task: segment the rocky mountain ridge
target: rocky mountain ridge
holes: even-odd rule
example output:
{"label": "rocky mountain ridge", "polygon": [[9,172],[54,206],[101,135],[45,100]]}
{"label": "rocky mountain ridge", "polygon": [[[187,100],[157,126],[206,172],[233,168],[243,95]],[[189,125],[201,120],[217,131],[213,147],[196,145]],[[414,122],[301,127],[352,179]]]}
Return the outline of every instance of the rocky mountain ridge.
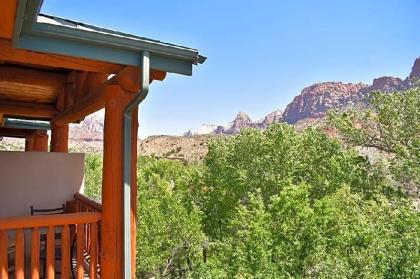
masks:
{"label": "rocky mountain ridge", "polygon": [[363,89],[367,88],[369,86],[361,83],[355,84],[351,83],[333,82],[323,82],[321,83],[317,83],[303,89],[299,95],[294,98],[292,102],[288,104],[283,115],[284,121],[290,124],[294,124],[300,120],[307,118],[316,118],[324,116],[327,111],[331,109],[340,108],[351,102],[357,102],[359,98],[358,93]]}
{"label": "rocky mountain ridge", "polygon": [[329,109],[341,109],[347,107],[352,104],[364,103],[367,95],[373,91],[378,91],[388,92],[402,90],[408,88],[414,79],[420,78],[420,56],[415,61],[410,73],[406,79],[389,76],[384,76],[374,79],[371,85],[360,83],[326,82],[319,82],[304,88],[286,107],[285,111],[277,110],[270,113],[262,120],[258,121],[252,121],[250,117],[244,112],[239,112],[233,121],[223,126],[217,125],[205,125],[196,130],[190,130],[183,135],[187,136],[209,134],[236,134],[243,128],[256,128],[263,129],[272,123],[276,123],[285,122],[289,124],[295,124],[302,120],[309,121],[324,117]]}

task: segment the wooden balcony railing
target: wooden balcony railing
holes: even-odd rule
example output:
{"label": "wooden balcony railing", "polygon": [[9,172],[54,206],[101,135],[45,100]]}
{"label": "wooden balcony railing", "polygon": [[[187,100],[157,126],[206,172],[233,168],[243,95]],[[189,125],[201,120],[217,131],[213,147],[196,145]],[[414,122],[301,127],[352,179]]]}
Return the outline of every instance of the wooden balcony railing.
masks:
{"label": "wooden balcony railing", "polygon": [[[85,212],[81,213],[73,213],[56,215],[7,218],[0,218],[0,279],[9,279],[9,273],[14,273],[16,279],[22,279],[27,278],[36,279],[40,278],[40,258],[45,250],[45,273],[44,278],[51,279],[55,279],[57,259],[56,256],[57,249],[61,249],[60,258],[60,278],[69,279],[73,269],[72,264],[71,257],[76,258],[76,278],[80,279],[84,278],[85,272],[84,268],[87,254],[89,259],[89,270],[86,272],[89,278],[97,278],[97,262],[99,252],[98,245],[98,224],[102,218],[100,212]],[[25,244],[30,246],[30,253],[29,257],[25,257]],[[30,267],[29,274],[26,274],[25,265],[27,259]],[[73,254],[72,247],[75,241],[75,255]],[[11,256],[14,256],[14,260],[10,262]],[[86,246],[88,236],[89,246]],[[45,241],[45,246],[40,244]]]}
{"label": "wooden balcony railing", "polygon": [[99,203],[79,193],[74,194],[75,210],[78,212],[101,212],[102,210],[102,205]]}
{"label": "wooden balcony railing", "polygon": [[[77,192],[74,196],[74,200],[69,203],[72,203],[70,211],[71,210],[78,213],[89,212],[102,212],[102,205],[99,203]],[[100,273],[100,260],[99,256],[102,250],[101,231],[101,222],[99,221],[96,228],[98,237],[97,240],[97,246],[98,252],[96,260],[98,273]],[[87,226],[85,233],[85,248],[87,252],[91,249],[90,246],[92,245],[91,232],[90,233],[91,227]],[[90,260],[87,256],[85,260]]]}

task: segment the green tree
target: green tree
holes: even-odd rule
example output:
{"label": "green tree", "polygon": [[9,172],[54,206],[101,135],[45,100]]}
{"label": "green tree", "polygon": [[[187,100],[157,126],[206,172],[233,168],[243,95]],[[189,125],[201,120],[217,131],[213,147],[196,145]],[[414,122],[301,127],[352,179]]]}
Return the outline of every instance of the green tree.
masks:
{"label": "green tree", "polygon": [[202,248],[205,238],[201,228],[201,213],[189,198],[188,191],[195,168],[186,166],[178,162],[166,160],[158,160],[148,157],[139,157],[138,188],[138,200],[137,245],[138,254],[137,261],[138,278],[161,277],[181,277],[194,269],[197,262],[202,260]]}
{"label": "green tree", "polygon": [[352,110],[340,113],[335,111],[329,112],[329,123],[336,127],[344,142],[354,146],[359,146],[373,148],[383,153],[390,165],[390,172],[398,187],[403,188],[407,191],[419,195],[420,187],[420,98],[420,87],[417,86],[401,92],[385,93],[379,91],[371,93],[368,100],[370,106],[366,109],[362,110]]}
{"label": "green tree", "polygon": [[354,151],[344,150],[338,142],[329,138],[322,133],[313,129],[309,129],[301,133],[296,132],[293,127],[286,125],[273,125],[263,132],[256,130],[243,130],[239,136],[219,138],[209,143],[209,152],[205,159],[206,169],[204,185],[203,211],[205,212],[205,231],[211,236],[216,238],[225,235],[229,221],[236,213],[235,208],[248,193],[260,188],[265,203],[271,196],[279,193],[285,186],[303,183],[310,185],[310,199],[317,199],[333,192],[343,184],[350,185],[352,191],[359,192],[368,197],[372,197],[377,193],[382,192],[384,187],[382,173],[365,158]]}

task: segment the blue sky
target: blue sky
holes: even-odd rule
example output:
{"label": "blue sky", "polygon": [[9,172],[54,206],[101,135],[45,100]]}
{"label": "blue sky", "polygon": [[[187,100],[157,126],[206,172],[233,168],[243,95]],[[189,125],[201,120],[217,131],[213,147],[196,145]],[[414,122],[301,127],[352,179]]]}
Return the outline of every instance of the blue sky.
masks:
{"label": "blue sky", "polygon": [[70,1],[54,0],[44,0],[42,12],[104,27],[196,48],[208,58],[205,64],[195,67],[193,77],[170,74],[163,82],[153,82],[148,98],[140,107],[140,137],[158,134],[179,134],[204,123],[221,124],[231,121],[240,110],[247,113],[255,120],[278,108],[283,109],[301,89],[315,82],[326,81],[360,82],[371,83],[372,79],[384,75],[390,75],[404,78],[408,75],[415,58],[420,56],[420,1],[414,0],[345,0],[341,1],[323,0],[282,1],[278,0],[241,1],[237,0],[155,0],[151,1],[131,0],[74,0]]}

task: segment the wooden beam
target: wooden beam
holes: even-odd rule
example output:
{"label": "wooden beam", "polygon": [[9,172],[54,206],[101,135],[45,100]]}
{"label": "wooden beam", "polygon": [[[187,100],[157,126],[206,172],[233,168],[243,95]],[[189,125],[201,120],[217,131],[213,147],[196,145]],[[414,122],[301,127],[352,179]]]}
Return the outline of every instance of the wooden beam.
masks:
{"label": "wooden beam", "polygon": [[[139,89],[140,77],[140,73],[138,68],[126,67],[113,77],[99,85],[97,85],[100,81],[104,81],[104,77],[99,76],[95,82],[89,87],[89,91],[93,89],[92,87],[97,86],[91,93],[83,94],[83,97],[77,100],[70,106],[56,116],[52,121],[58,125],[62,125],[78,121],[82,119],[86,116],[97,111],[105,106],[105,97],[107,92],[117,90],[113,87],[120,87],[128,93],[137,93]],[[153,75],[157,78],[163,79],[166,73],[156,71],[156,75]]]}
{"label": "wooden beam", "polygon": [[71,106],[63,111],[57,114],[53,121],[56,125],[66,125],[66,124],[78,121],[84,118],[84,117],[97,111],[105,106],[105,96],[109,90],[115,90],[112,88],[118,85],[109,85],[105,84],[100,86],[96,91],[82,98],[75,103]]}
{"label": "wooden beam", "polygon": [[3,115],[12,116],[17,116],[26,118],[45,119],[50,119],[54,117],[58,112],[54,105],[41,104],[21,102],[0,101],[0,111]]}
{"label": "wooden beam", "polygon": [[67,77],[67,81],[65,89],[64,108],[71,107],[73,104],[75,99],[76,91],[76,83],[77,71],[72,71]]}
{"label": "wooden beam", "polygon": [[56,104],[55,106],[58,111],[63,111],[65,109],[66,101],[66,88],[62,88],[64,89],[58,93],[57,96]]}
{"label": "wooden beam", "polygon": [[76,100],[78,100],[86,96],[90,93],[95,91],[99,87],[107,81],[108,74],[86,72],[78,71],[72,71],[67,78],[67,83],[64,101],[64,104],[61,104],[62,100],[57,99],[57,107],[64,105],[64,109],[72,106]]}
{"label": "wooden beam", "polygon": [[[88,72],[79,71],[75,72],[77,73],[75,79],[75,94],[74,99],[78,99],[85,93],[84,90],[84,85],[86,81],[88,74]],[[105,80],[106,82],[106,79]]]}
{"label": "wooden beam", "polygon": [[0,38],[4,38],[11,39],[13,34],[15,18],[17,6],[17,0],[3,0],[1,1],[0,2]]}
{"label": "wooden beam", "polygon": [[0,220],[0,232],[10,230],[23,228],[24,229],[36,228],[45,227],[54,227],[66,225],[82,224],[86,224],[95,223],[101,220],[101,214],[97,212],[84,212],[82,213],[70,213],[64,214],[46,215],[14,217],[2,217]]}
{"label": "wooden beam", "polygon": [[19,102],[47,103],[55,103],[57,98],[58,93],[62,91],[65,85],[66,77],[65,75],[49,71],[31,69],[9,66],[0,66],[0,100],[7,100]]}
{"label": "wooden beam", "polygon": [[[115,90],[109,87],[117,86],[117,79],[120,74],[116,74],[112,79],[108,80],[102,76],[93,79],[87,89],[92,91],[88,93],[84,93],[82,97],[74,102],[73,96],[75,93],[75,84],[73,87],[72,82],[75,83],[75,75],[69,75],[69,87],[66,91],[64,97],[58,98],[57,106],[62,104],[65,109],[58,114],[53,120],[52,122],[59,126],[78,121],[91,114],[101,109],[105,106],[105,97],[108,90]],[[104,82],[98,85],[102,81]]]}
{"label": "wooden beam", "polygon": [[64,87],[66,80],[66,75],[58,73],[47,71],[31,69],[17,67],[11,66],[0,66],[0,81],[5,82],[11,82],[18,83],[35,85],[49,87]]}
{"label": "wooden beam", "polygon": [[99,73],[105,73],[110,74],[119,72],[124,67],[121,65],[85,59],[66,56],[42,53],[13,48],[10,41],[2,39],[4,40],[0,40],[0,60],[12,63],[21,63],[31,65],[70,69],[85,71]]}
{"label": "wooden beam", "polygon": [[3,127],[4,123],[4,114],[2,113],[0,113],[0,127]]}
{"label": "wooden beam", "polygon": [[[36,66],[52,67],[52,68],[76,70],[97,73],[116,74],[127,66],[92,60],[60,55],[51,54],[35,52],[26,50],[13,48],[9,40],[0,39],[0,61],[3,61],[11,63],[18,63]],[[158,80],[162,81],[166,77],[166,72],[152,69],[150,75],[152,80]]]}
{"label": "wooden beam", "polygon": [[53,88],[60,88],[64,86],[66,81],[66,75],[58,73],[47,71],[31,69],[9,66],[0,66],[0,82],[4,82],[24,84]]}
{"label": "wooden beam", "polygon": [[[137,67],[126,66],[123,70],[122,70],[118,73],[118,77],[117,75],[114,80],[122,87],[125,91],[133,93],[137,93],[139,89],[140,83],[141,69]],[[154,80],[158,80],[163,81],[166,76],[166,72],[159,71],[155,70],[151,70],[150,75],[150,83]]]}
{"label": "wooden beam", "polygon": [[25,138],[32,134],[34,131],[35,130],[25,129],[18,129],[12,128],[0,127],[0,136],[10,137],[19,138]]}
{"label": "wooden beam", "polygon": [[91,92],[92,92],[102,84],[106,82],[108,80],[108,76],[105,74],[98,73],[94,73],[90,72],[91,73],[88,73],[81,89],[81,97],[83,97],[87,95]]}

